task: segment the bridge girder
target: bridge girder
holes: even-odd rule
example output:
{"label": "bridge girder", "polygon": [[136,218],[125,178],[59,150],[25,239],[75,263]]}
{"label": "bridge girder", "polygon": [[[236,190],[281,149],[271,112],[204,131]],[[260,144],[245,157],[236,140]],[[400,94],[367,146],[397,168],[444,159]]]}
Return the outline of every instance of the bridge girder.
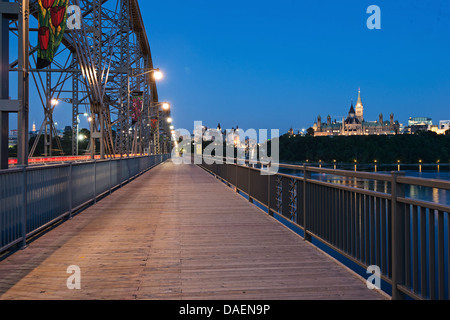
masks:
{"label": "bridge girder", "polygon": [[[79,114],[88,113],[92,119],[90,128],[91,134],[89,153],[92,157],[99,153],[102,158],[116,155],[127,156],[134,154],[141,154],[150,149],[160,131],[151,132],[150,117],[157,112],[158,95],[155,81],[149,72],[135,76],[135,70],[153,70],[153,65],[149,43],[137,0],[69,0],[69,5],[77,5],[81,10],[81,28],[66,31],[61,45],[51,66],[41,70],[36,69],[37,45],[30,40],[29,59],[29,71],[44,111],[44,121],[39,130],[39,136],[44,135],[46,155],[55,155],[52,139],[58,135],[52,116],[55,107],[52,103],[53,98],[72,107],[72,155],[78,154]],[[137,122],[132,121],[130,116],[132,104],[130,97],[135,90],[143,93],[144,105],[141,116]],[[37,0],[30,0],[30,16],[38,17],[39,4]],[[10,32],[18,34],[17,20],[10,23]],[[10,72],[18,72],[16,59],[10,62]],[[33,157],[39,137],[28,155]],[[58,150],[63,148],[56,138]],[[37,28],[30,28],[30,33],[36,32]],[[96,145],[100,145],[100,150],[96,150]],[[84,106],[84,112],[79,111]],[[15,0],[20,4],[22,0]]]}

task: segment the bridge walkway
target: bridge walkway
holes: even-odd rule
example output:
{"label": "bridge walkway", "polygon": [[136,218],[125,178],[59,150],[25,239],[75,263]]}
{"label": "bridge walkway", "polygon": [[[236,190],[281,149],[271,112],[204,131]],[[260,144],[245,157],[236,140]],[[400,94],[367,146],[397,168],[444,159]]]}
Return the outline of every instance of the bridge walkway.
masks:
{"label": "bridge walkway", "polygon": [[[0,261],[0,299],[38,300],[101,300],[156,299],[197,300],[233,300],[344,299],[386,299],[380,293],[367,289],[365,282],[343,266],[320,251],[200,168],[194,165],[176,165],[169,160],[131,182],[89,208],[30,242],[28,248],[16,252]],[[81,289],[68,290],[69,266],[79,266]]]}

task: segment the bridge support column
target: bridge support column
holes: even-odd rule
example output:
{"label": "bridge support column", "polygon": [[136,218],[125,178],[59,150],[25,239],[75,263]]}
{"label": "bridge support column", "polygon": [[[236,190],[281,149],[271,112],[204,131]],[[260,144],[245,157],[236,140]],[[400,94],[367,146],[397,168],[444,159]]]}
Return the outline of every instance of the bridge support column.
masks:
{"label": "bridge support column", "polygon": [[29,0],[23,0],[20,9],[19,15],[18,46],[19,50],[18,51],[19,56],[18,59],[18,97],[19,101],[18,120],[18,132],[17,151],[18,165],[28,166],[29,136],[29,17]]}

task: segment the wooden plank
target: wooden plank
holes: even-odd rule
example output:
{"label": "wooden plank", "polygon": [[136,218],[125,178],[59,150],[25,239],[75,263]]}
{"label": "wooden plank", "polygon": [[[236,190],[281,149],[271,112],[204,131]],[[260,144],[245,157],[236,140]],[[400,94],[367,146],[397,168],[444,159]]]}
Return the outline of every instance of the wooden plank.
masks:
{"label": "wooden plank", "polygon": [[[26,250],[19,251],[0,261],[0,299],[71,299],[78,300],[101,299],[270,299],[385,299],[384,295],[368,289],[362,280],[331,259],[200,168],[193,165],[176,165],[166,162],[128,184],[78,215],[31,242]],[[66,285],[67,268],[72,265],[79,265],[81,272],[81,290],[69,290]]]}

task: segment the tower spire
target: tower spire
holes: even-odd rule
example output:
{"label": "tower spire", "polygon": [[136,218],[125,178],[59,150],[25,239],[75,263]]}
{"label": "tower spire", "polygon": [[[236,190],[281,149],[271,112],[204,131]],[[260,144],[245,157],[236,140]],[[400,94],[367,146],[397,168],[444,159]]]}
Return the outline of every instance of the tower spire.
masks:
{"label": "tower spire", "polygon": [[361,95],[361,91],[359,87],[358,91],[358,95],[357,106],[358,104],[362,105]]}
{"label": "tower spire", "polygon": [[364,118],[363,114],[364,112],[364,110],[361,98],[361,91],[359,87],[358,92],[358,98],[357,102],[355,106],[356,113],[356,117],[362,122]]}

